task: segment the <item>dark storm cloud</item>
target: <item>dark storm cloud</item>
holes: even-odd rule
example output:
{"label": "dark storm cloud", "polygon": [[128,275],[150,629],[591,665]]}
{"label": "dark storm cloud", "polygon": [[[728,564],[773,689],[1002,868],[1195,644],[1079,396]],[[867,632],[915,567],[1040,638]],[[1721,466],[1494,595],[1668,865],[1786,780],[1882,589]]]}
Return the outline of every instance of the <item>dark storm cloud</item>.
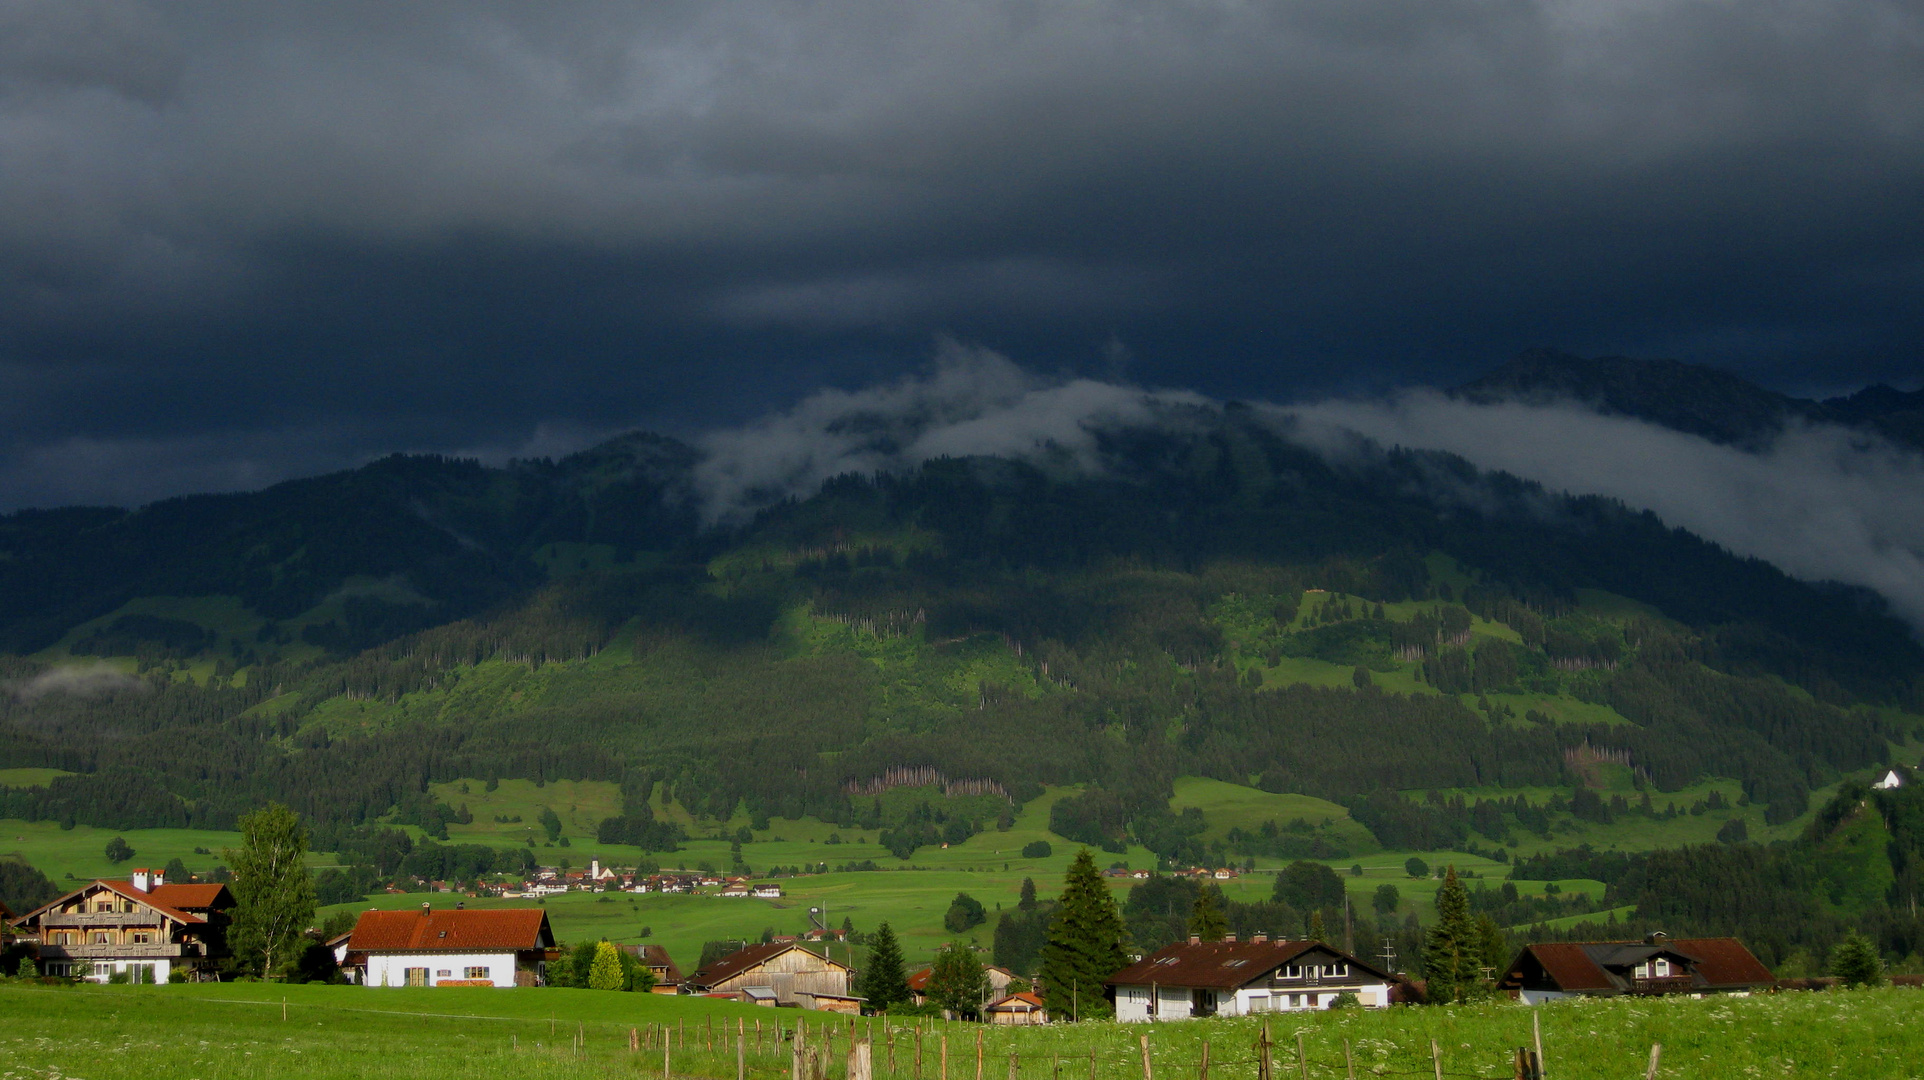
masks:
{"label": "dark storm cloud", "polygon": [[0,0],[0,504],[240,485],[398,448],[496,451],[639,423],[690,431],[793,401],[818,385],[866,386],[928,361],[941,333],[1004,347],[1032,368],[1091,373],[1128,351],[1136,378],[1228,396],[1284,397],[1460,378],[1530,343],[1715,360],[1787,388],[1826,390],[1915,373],[1924,134],[1924,15],[1908,3],[1098,3],[774,3],[279,5]]}

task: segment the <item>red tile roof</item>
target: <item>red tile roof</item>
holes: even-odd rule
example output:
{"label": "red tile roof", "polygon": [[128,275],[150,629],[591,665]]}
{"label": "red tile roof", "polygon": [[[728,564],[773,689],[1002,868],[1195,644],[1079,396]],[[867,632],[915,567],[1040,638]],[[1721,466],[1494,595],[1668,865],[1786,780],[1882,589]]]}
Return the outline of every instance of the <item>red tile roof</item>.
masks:
{"label": "red tile roof", "polygon": [[906,984],[909,989],[918,993],[924,991],[932,975],[932,967],[924,967],[919,969],[907,977]]}
{"label": "red tile roof", "polygon": [[1324,943],[1313,941],[1223,941],[1172,944],[1105,979],[1106,985],[1153,985],[1227,989],[1240,987],[1313,951],[1319,951],[1362,971],[1387,979],[1387,974],[1362,961]]}
{"label": "red tile roof", "polygon": [[539,909],[435,910],[425,908],[363,912],[350,936],[350,948],[356,953],[383,952],[535,950],[554,944],[545,912]]}

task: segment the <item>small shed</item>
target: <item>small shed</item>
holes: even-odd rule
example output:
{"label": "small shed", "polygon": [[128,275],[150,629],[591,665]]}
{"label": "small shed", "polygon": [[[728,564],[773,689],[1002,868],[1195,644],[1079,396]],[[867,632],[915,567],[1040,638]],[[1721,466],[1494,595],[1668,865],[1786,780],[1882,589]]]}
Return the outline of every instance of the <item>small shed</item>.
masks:
{"label": "small shed", "polygon": [[791,941],[777,941],[745,947],[693,973],[683,984],[684,993],[734,996],[751,988],[768,988],[780,1005],[813,1008],[819,1001],[850,998],[850,967]]}

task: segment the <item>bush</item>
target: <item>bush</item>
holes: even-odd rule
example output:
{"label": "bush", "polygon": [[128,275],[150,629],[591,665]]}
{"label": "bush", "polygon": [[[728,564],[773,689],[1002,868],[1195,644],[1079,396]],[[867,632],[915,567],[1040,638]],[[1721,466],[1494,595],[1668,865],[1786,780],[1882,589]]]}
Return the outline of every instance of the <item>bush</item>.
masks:
{"label": "bush", "polygon": [[1025,845],[1022,850],[1022,857],[1029,859],[1042,859],[1051,857],[1053,853],[1052,845],[1047,840],[1037,840]]}

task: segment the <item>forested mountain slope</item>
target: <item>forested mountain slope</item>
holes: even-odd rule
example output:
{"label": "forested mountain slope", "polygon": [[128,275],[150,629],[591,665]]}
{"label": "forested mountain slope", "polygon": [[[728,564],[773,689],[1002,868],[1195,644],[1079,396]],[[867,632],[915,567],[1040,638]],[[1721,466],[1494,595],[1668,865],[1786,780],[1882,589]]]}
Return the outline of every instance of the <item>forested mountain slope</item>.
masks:
{"label": "forested mountain slope", "polygon": [[[610,828],[646,838],[645,793],[663,783],[697,813],[813,814],[852,822],[882,812],[863,794],[896,767],[919,767],[1023,800],[1045,783],[1094,785],[1059,809],[1063,835],[1192,855],[1198,824],[1168,810],[1171,779],[1195,774],[1342,801],[1390,847],[1439,847],[1467,839],[1469,812],[1395,794],[1416,789],[1581,785],[1593,762],[1625,768],[1658,793],[1724,775],[1779,822],[1806,812],[1810,790],[1887,760],[1924,705],[1924,650],[1865,593],[1804,584],[1605,501],[1561,498],[1444,456],[1366,448],[1329,458],[1292,441],[1288,426],[1236,407],[1172,410],[1156,424],[1100,431],[1100,468],[986,458],[936,460],[904,476],[844,477],[736,528],[703,528],[691,491],[693,450],[640,435],[564,460],[490,468],[467,462],[402,457],[256,494],[176,500],[140,510],[27,513],[0,520],[10,694],[0,695],[0,763],[74,771],[46,787],[0,793],[0,815],[111,825],[224,824],[271,796],[329,825],[442,819],[425,785],[459,776],[620,780],[635,818]],[[1537,811],[1509,800],[1480,812],[1526,829]],[[919,824],[880,820],[912,851]],[[97,655],[127,674],[81,666]]]}

